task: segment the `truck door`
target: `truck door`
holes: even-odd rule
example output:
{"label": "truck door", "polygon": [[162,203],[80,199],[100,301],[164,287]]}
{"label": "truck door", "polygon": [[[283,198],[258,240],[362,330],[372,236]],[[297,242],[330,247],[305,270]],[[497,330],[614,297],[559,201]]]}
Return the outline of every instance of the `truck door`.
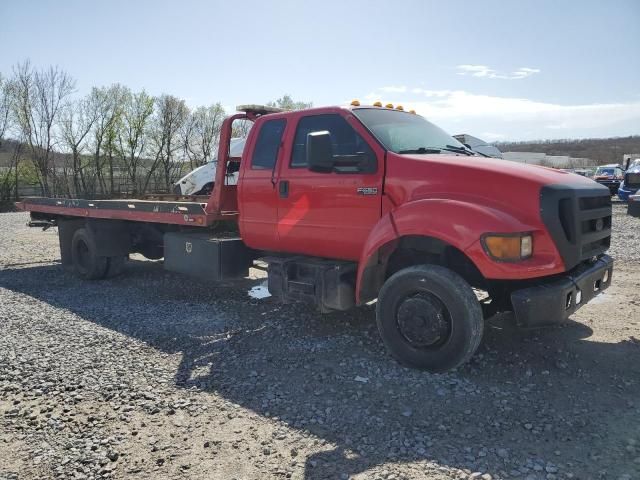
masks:
{"label": "truck door", "polygon": [[[380,218],[384,151],[371,138],[368,133],[350,113],[346,117],[338,113],[300,116],[293,137],[293,142],[287,150],[288,158],[283,158],[279,174],[277,190],[278,200],[278,220],[277,231],[281,250],[324,257],[357,260],[364,244],[372,228]],[[331,135],[334,156],[363,155],[369,159],[358,167],[323,173],[312,172],[307,168],[306,153],[307,133],[326,130]]]}
{"label": "truck door", "polygon": [[248,144],[245,150],[247,157],[242,159],[245,164],[242,171],[242,180],[239,185],[239,209],[240,213],[239,224],[242,236],[247,245],[262,249],[270,249],[277,244],[277,234],[276,230],[278,202],[274,170],[282,153],[281,144],[287,120],[281,118],[277,118],[256,124],[257,134],[248,139]]}

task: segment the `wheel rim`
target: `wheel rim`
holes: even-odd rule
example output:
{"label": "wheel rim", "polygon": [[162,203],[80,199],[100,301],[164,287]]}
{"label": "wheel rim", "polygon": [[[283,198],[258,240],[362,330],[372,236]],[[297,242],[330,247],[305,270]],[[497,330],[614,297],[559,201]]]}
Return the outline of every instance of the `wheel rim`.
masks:
{"label": "wheel rim", "polygon": [[421,292],[406,297],[397,305],[396,320],[399,332],[409,344],[416,348],[427,349],[436,348],[446,343],[451,334],[451,319],[449,311],[441,300],[433,294],[425,292]]}

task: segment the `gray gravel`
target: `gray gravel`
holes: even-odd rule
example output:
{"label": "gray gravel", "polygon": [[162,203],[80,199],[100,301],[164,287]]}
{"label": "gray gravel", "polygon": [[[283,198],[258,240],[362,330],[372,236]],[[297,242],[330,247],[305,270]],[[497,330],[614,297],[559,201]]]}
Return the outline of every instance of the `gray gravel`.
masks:
{"label": "gray gravel", "polygon": [[613,218],[615,231],[609,253],[616,259],[623,262],[640,262],[640,219],[626,215],[627,205],[621,202],[613,202],[613,208],[614,214]]}
{"label": "gray gravel", "polygon": [[613,253],[617,261],[614,286],[562,327],[530,332],[515,330],[505,317],[491,320],[479,351],[470,364],[446,375],[431,375],[402,368],[390,359],[376,333],[373,308],[322,316],[304,305],[277,305],[271,298],[251,299],[246,291],[260,280],[234,285],[206,285],[163,271],[161,263],[133,258],[124,277],[101,282],[82,282],[64,273],[58,262],[57,233],[25,228],[25,214],[0,214],[0,479],[88,478],[385,479],[633,479],[640,478],[640,244],[637,233],[640,220],[625,217],[623,206],[615,205]]}

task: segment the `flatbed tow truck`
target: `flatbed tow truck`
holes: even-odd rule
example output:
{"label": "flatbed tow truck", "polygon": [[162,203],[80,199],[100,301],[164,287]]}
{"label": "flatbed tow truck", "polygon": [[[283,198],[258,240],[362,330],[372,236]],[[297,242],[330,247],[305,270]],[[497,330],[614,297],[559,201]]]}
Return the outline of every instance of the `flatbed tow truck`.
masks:
{"label": "flatbed tow truck", "polygon": [[[129,253],[137,252],[151,259],[164,258],[164,268],[213,282],[245,277],[256,260],[267,266],[269,292],[281,302],[306,301],[315,304],[321,312],[349,309],[376,300],[376,321],[383,341],[395,359],[408,366],[441,373],[469,360],[480,344],[485,317],[499,311],[511,311],[518,326],[535,327],[560,323],[611,284],[613,261],[606,253],[611,237],[611,201],[609,190],[577,175],[479,156],[418,114],[378,103],[366,107],[355,100],[350,106],[317,108],[293,112],[255,105],[242,106],[222,124],[214,189],[209,196],[166,196],[143,199],[94,200],[27,197],[16,206],[31,213],[31,226],[58,227],[62,266],[85,279],[97,280],[122,274]],[[241,119],[254,122],[241,157],[229,156],[233,123]],[[225,182],[227,169],[238,171],[237,184]]]}

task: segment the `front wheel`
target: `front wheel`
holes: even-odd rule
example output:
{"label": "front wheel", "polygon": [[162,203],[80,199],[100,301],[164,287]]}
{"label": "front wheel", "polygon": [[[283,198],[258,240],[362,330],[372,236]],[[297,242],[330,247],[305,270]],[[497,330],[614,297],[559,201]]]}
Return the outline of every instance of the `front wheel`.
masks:
{"label": "front wheel", "polygon": [[420,265],[403,269],[397,272],[386,281],[380,292],[377,304],[376,317],[379,331],[384,343],[393,356],[401,363],[408,366],[433,372],[443,372],[454,368],[468,361],[476,351],[481,341],[484,323],[481,307],[471,287],[461,276],[446,268],[434,265]]}

